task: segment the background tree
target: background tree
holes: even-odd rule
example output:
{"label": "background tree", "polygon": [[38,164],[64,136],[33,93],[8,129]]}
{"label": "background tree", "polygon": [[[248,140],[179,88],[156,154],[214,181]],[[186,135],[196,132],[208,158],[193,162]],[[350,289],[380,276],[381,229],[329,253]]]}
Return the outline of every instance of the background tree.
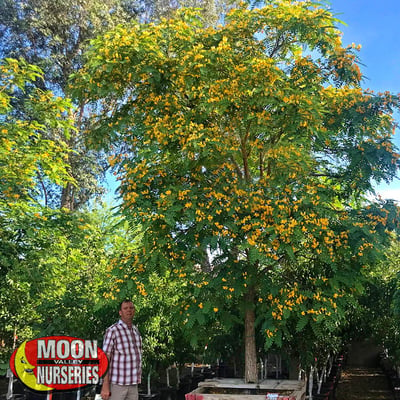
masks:
{"label": "background tree", "polygon": [[148,22],[152,20],[159,20],[162,18],[171,18],[176,10],[183,7],[190,7],[199,9],[201,13],[201,16],[206,25],[215,25],[218,21],[222,21],[224,16],[230,8],[237,6],[239,2],[235,0],[182,0],[178,1],[164,0],[157,0],[152,2],[145,2],[144,13],[144,21]]}
{"label": "background tree", "polygon": [[[41,209],[35,202],[38,175],[44,176],[50,181],[61,185],[68,182],[74,183],[73,179],[68,173],[68,146],[60,139],[56,141],[48,139],[46,133],[49,128],[59,133],[59,138],[68,138],[74,124],[68,117],[71,106],[70,102],[55,96],[50,92],[39,89],[30,90],[32,82],[43,77],[40,68],[8,58],[0,64],[0,149],[0,272],[1,276],[0,291],[1,302],[0,319],[1,336],[6,345],[12,346],[15,327],[15,319],[26,320],[32,312],[25,307],[28,300],[26,296],[18,296],[27,291],[27,282],[20,282],[18,277],[11,278],[11,274],[28,257],[25,250],[30,238],[36,234],[35,225],[31,224],[32,220],[38,221],[42,218]],[[24,109],[29,110],[30,118],[24,119],[14,112],[13,101],[20,92],[30,92],[23,105]],[[31,325],[25,324],[26,334],[31,333]],[[32,216],[28,223],[27,214]],[[19,223],[25,219],[25,224]],[[14,291],[9,290],[12,286]]]}
{"label": "background tree", "polygon": [[[364,341],[366,338],[380,345],[385,349],[394,369],[400,366],[400,351],[399,318],[399,245],[397,237],[393,237],[392,244],[385,250],[385,258],[376,264],[370,265],[364,270],[364,289],[352,311],[352,316],[350,325],[344,332],[344,338],[348,341]],[[381,310],[385,310],[384,314]]]}

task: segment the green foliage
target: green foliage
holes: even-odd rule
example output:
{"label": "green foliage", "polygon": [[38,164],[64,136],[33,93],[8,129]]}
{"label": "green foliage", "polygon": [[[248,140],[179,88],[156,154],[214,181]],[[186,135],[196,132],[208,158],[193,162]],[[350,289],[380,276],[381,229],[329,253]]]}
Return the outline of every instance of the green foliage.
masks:
{"label": "green foliage", "polygon": [[379,262],[368,266],[365,270],[365,290],[359,297],[357,305],[353,308],[350,326],[344,331],[344,337],[348,340],[359,340],[367,337],[372,339],[386,350],[394,366],[398,366],[400,362],[400,358],[399,313],[399,245],[397,237],[392,237],[391,245],[385,249],[385,258]]}
{"label": "green foliage", "polygon": [[[73,128],[72,122],[68,115],[71,110],[70,101],[54,96],[51,92],[38,89],[28,90],[34,80],[43,78],[40,68],[12,59],[6,59],[0,65],[0,119],[2,123],[0,134],[0,201],[16,202],[20,199],[26,200],[35,197],[36,182],[39,176],[44,176],[52,182],[62,185],[68,182],[73,183],[73,179],[68,172],[68,165],[66,161],[69,152],[66,143]],[[20,118],[13,106],[13,101],[19,92],[28,92],[29,94],[24,103],[24,109],[28,111],[25,117]],[[47,129],[55,129],[58,133],[58,140],[54,141],[47,138]]]}
{"label": "green foliage", "polygon": [[34,337],[52,335],[68,335],[101,340],[105,329],[115,317],[115,312],[104,298],[104,293],[108,293],[112,284],[109,274],[109,262],[121,249],[121,243],[125,241],[125,231],[116,217],[108,209],[100,208],[89,211],[79,211],[72,213],[67,210],[53,210],[48,208],[28,206],[23,212],[8,213],[7,218],[3,216],[0,221],[0,234],[2,238],[0,249],[0,268],[1,274],[0,297],[1,301],[0,316],[0,333],[7,346],[3,349],[9,352],[12,347],[14,332],[18,335],[18,343]]}

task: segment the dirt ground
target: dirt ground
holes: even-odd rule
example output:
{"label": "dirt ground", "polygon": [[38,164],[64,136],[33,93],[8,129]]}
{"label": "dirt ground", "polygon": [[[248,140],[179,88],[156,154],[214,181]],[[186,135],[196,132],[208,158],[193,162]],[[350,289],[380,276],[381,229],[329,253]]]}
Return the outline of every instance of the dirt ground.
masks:
{"label": "dirt ground", "polygon": [[349,366],[343,371],[336,392],[336,400],[394,400],[394,396],[390,389],[388,379],[379,368],[369,367],[353,367]]}

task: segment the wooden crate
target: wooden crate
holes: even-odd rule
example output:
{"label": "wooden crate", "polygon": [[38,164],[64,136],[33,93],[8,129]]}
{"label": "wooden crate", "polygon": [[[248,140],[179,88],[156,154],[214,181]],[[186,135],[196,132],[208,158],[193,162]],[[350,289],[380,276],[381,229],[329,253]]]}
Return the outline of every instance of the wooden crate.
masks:
{"label": "wooden crate", "polygon": [[185,400],[275,400],[304,400],[306,396],[306,382],[294,380],[265,380],[257,384],[246,384],[242,379],[212,379],[200,382],[197,389],[185,395]]}

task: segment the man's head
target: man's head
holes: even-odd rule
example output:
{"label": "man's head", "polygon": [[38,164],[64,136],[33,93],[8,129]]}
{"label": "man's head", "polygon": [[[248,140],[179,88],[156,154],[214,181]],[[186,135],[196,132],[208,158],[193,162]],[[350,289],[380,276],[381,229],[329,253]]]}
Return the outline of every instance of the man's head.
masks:
{"label": "man's head", "polygon": [[127,299],[125,300],[124,300],[120,303],[119,314],[121,318],[122,321],[128,324],[131,324],[135,313],[135,308],[132,301]]}

